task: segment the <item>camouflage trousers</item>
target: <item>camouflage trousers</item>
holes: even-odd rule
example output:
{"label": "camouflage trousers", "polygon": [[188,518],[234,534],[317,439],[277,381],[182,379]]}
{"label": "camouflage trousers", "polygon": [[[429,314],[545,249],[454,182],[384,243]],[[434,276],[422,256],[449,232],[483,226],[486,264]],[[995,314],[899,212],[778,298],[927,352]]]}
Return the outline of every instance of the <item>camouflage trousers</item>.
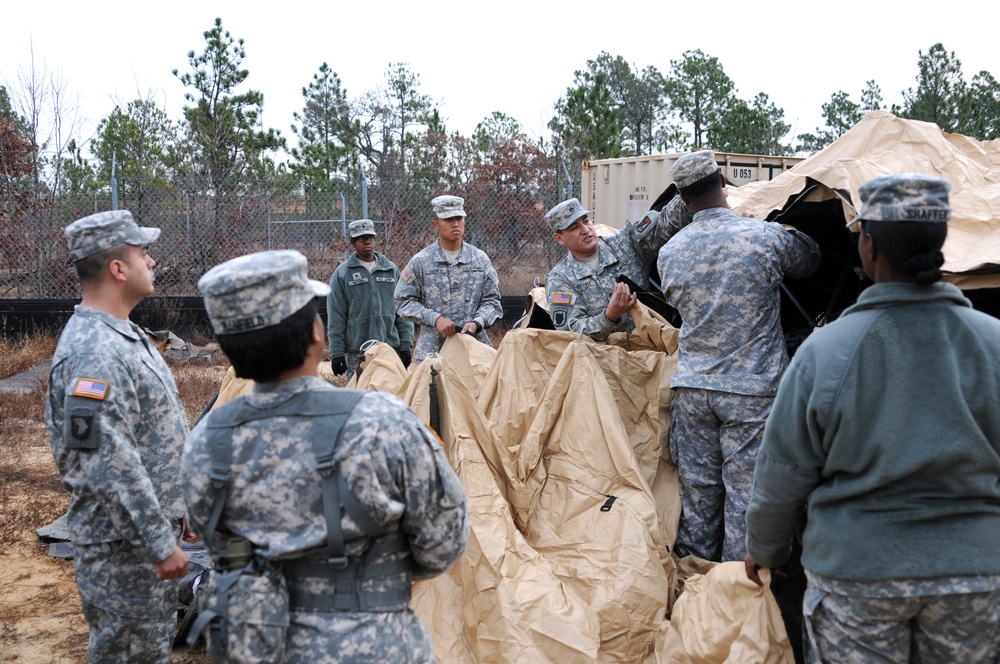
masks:
{"label": "camouflage trousers", "polygon": [[722,561],[743,560],[746,554],[746,511],[751,493],[753,474],[766,420],[773,403],[773,396],[748,396],[717,391],[682,387],[675,389],[671,405],[672,421],[669,436],[670,453],[678,468],[682,510],[675,547],[677,556],[694,555],[711,561],[722,543]]}
{"label": "camouflage trousers", "polygon": [[878,598],[841,595],[817,589],[809,586],[803,604],[803,627],[807,660],[812,663],[829,662],[863,662],[870,664],[904,662],[941,663],[975,662],[990,663],[1000,662],[1000,590],[955,594]]}
{"label": "camouflage trousers", "polygon": [[85,617],[89,625],[88,661],[92,664],[123,663],[168,663],[170,659],[173,633],[177,620],[178,580],[157,580],[153,564],[138,555],[143,552],[124,541],[74,546],[74,571]]}
{"label": "camouflage trousers", "polygon": [[286,652],[283,664],[350,664],[372,662],[383,664],[431,664],[437,661],[429,635],[413,611],[408,609],[402,611],[384,612],[315,612],[293,611],[286,639]]}

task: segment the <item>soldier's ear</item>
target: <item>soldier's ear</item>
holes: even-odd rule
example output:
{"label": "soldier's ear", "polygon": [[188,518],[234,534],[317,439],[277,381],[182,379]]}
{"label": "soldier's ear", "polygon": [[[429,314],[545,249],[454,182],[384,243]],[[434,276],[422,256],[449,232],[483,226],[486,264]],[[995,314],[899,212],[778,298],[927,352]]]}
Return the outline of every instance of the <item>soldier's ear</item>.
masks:
{"label": "soldier's ear", "polygon": [[325,345],[325,336],[326,330],[320,315],[317,313],[315,317],[311,337],[311,343],[316,344]]}
{"label": "soldier's ear", "polygon": [[562,246],[565,246],[565,243],[562,237],[561,233],[556,232],[552,234],[554,238],[557,243]]}
{"label": "soldier's ear", "polygon": [[116,258],[108,262],[107,269],[107,273],[113,281],[125,282],[127,279],[126,269],[128,266],[127,262],[123,259]]}

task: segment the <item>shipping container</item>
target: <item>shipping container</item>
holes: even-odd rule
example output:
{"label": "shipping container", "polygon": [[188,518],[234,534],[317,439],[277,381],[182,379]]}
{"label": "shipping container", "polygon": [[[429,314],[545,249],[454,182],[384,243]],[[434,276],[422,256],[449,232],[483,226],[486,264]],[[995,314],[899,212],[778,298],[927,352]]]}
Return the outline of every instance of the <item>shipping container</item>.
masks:
{"label": "shipping container", "polygon": [[[625,158],[585,160],[582,166],[582,204],[591,211],[592,222],[622,228],[627,222],[639,220],[644,216],[657,196],[670,184],[669,170],[673,163],[685,153],[676,153]],[[730,185],[737,186],[760,180],[769,181],[804,158],[716,153],[716,159]]]}

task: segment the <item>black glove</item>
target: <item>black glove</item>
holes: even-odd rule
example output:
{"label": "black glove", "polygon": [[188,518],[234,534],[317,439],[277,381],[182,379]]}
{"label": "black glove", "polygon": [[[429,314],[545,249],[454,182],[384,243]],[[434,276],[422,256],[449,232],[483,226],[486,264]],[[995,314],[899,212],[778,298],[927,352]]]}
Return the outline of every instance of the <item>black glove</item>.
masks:
{"label": "black glove", "polygon": [[339,356],[337,357],[331,358],[331,366],[334,375],[339,376],[343,375],[347,373],[347,365],[345,356]]}
{"label": "black glove", "polygon": [[404,367],[405,368],[409,366],[411,362],[411,351],[409,350],[394,349],[398,356]]}

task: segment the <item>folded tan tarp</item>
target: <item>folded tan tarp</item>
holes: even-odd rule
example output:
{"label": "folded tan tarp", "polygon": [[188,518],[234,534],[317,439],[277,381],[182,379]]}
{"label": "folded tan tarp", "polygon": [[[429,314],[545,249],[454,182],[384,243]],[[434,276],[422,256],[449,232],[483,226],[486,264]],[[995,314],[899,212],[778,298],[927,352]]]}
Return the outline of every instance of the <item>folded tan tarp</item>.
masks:
{"label": "folded tan tarp", "polygon": [[[855,218],[860,207],[859,189],[867,180],[880,175],[903,172],[914,172],[943,177],[952,184],[950,199],[953,212],[948,237],[943,250],[946,260],[942,270],[956,275],[991,266],[1000,266],[1000,140],[981,142],[963,135],[943,133],[935,124],[898,118],[888,112],[872,112],[834,143],[768,182],[757,182],[729,189],[729,202],[737,213],[761,219],[800,200],[825,200],[836,198],[842,202],[845,222]],[[962,288],[1000,285],[1000,276],[961,281]]]}

